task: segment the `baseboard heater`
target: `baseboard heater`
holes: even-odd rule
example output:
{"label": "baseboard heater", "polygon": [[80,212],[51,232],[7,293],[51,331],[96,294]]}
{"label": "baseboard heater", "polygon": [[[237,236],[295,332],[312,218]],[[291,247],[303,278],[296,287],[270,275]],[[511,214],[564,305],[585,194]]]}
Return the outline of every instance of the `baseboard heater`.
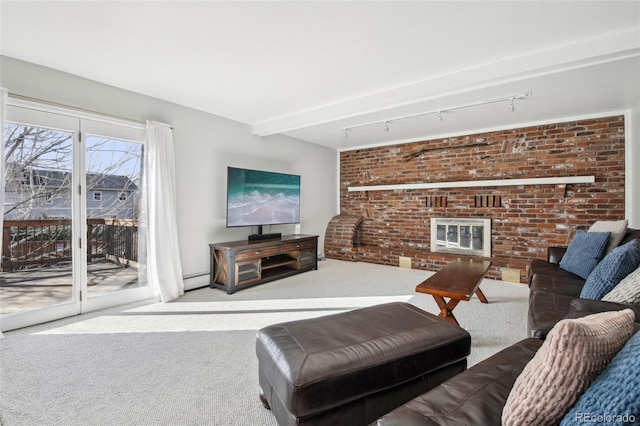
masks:
{"label": "baseboard heater", "polygon": [[209,271],[204,271],[206,272],[202,272],[196,273],[183,275],[183,280],[185,280],[199,277],[203,276],[207,276],[209,275]]}

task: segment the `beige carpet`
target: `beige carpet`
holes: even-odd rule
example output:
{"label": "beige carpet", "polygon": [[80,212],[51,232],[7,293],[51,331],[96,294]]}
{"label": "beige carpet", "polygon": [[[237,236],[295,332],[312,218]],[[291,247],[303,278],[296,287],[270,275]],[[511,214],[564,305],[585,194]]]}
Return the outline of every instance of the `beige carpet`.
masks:
{"label": "beige carpet", "polygon": [[[328,260],[319,263],[319,270],[302,274],[227,295],[224,291],[205,288],[188,292],[183,298],[169,304],[143,303],[81,316],[5,333],[5,339],[0,340],[0,421],[3,426],[40,425],[276,425],[274,418],[258,402],[257,361],[254,351],[255,331],[267,324],[322,315],[402,299],[433,313],[439,312],[431,296],[414,293],[415,286],[432,273],[379,265]],[[525,285],[485,280],[481,286],[490,303],[482,304],[475,298],[468,302],[461,302],[454,312],[460,323],[472,335],[471,365],[526,336],[526,316],[528,289]]]}

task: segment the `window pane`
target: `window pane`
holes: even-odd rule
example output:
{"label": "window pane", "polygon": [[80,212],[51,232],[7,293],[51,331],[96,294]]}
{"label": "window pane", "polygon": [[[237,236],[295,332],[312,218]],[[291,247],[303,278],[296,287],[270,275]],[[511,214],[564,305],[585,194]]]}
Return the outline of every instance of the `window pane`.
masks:
{"label": "window pane", "polygon": [[471,247],[471,237],[470,232],[471,234],[470,226],[466,225],[465,226],[461,225],[460,228],[460,248],[467,248],[467,249]]}
{"label": "window pane", "polygon": [[446,246],[446,225],[437,225],[437,237],[436,242],[437,240],[437,246]]}
{"label": "window pane", "polygon": [[447,247],[458,247],[458,226],[456,225],[448,225],[447,228]]}
{"label": "window pane", "polygon": [[6,314],[27,311],[67,302],[72,300],[72,239],[71,232],[72,196],[71,192],[73,156],[73,133],[46,128],[12,123],[5,123],[5,203],[4,208],[2,276],[0,314]]}
{"label": "window pane", "polygon": [[88,255],[88,289],[90,297],[130,288],[144,284],[139,281],[138,236],[138,226],[143,150],[143,144],[139,143],[92,135],[87,135],[86,140],[86,174],[87,194],[93,194],[93,197],[87,196],[87,233],[89,237],[90,251]]}
{"label": "window pane", "polygon": [[475,250],[482,250],[483,248],[484,227],[482,226],[474,226],[473,229],[473,234],[472,241],[473,239],[472,248]]}

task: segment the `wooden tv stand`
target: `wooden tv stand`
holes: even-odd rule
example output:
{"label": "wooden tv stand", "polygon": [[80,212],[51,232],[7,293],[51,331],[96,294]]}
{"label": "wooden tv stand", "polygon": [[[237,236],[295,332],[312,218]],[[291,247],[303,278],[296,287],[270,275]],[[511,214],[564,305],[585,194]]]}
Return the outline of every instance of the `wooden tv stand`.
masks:
{"label": "wooden tv stand", "polygon": [[301,235],[289,235],[276,239],[252,241],[245,240],[210,244],[210,287],[224,289],[229,295],[238,290],[311,270],[317,270],[317,244],[318,236]]}

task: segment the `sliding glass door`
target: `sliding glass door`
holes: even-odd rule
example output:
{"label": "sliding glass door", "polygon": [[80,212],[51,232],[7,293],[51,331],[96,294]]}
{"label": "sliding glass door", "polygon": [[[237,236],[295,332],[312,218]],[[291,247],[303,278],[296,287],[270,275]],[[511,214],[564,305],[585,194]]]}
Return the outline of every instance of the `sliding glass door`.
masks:
{"label": "sliding glass door", "polygon": [[86,120],[81,122],[84,151],[83,160],[83,177],[85,182],[83,220],[88,243],[86,247],[86,298],[83,302],[83,310],[91,310],[152,296],[146,281],[144,239],[140,230],[140,217],[145,207],[142,202],[144,135],[142,130]]}
{"label": "sliding glass door", "polygon": [[144,130],[18,106],[9,106],[5,128],[5,195],[2,246],[2,271],[0,275],[0,328],[8,330],[148,297],[151,293],[145,281],[142,239],[138,238],[140,226],[139,221],[143,206],[141,202],[143,144]]}
{"label": "sliding glass door", "polygon": [[0,276],[0,311],[3,330],[80,313],[80,287],[75,284],[78,273],[74,260],[77,256],[77,244],[72,244],[80,233],[72,213],[78,201],[72,190],[79,177],[74,172],[74,164],[78,162],[77,151],[73,149],[78,143],[78,119],[28,110],[21,110],[9,107],[7,113],[8,120],[5,126],[5,193],[2,244],[2,272]]}

